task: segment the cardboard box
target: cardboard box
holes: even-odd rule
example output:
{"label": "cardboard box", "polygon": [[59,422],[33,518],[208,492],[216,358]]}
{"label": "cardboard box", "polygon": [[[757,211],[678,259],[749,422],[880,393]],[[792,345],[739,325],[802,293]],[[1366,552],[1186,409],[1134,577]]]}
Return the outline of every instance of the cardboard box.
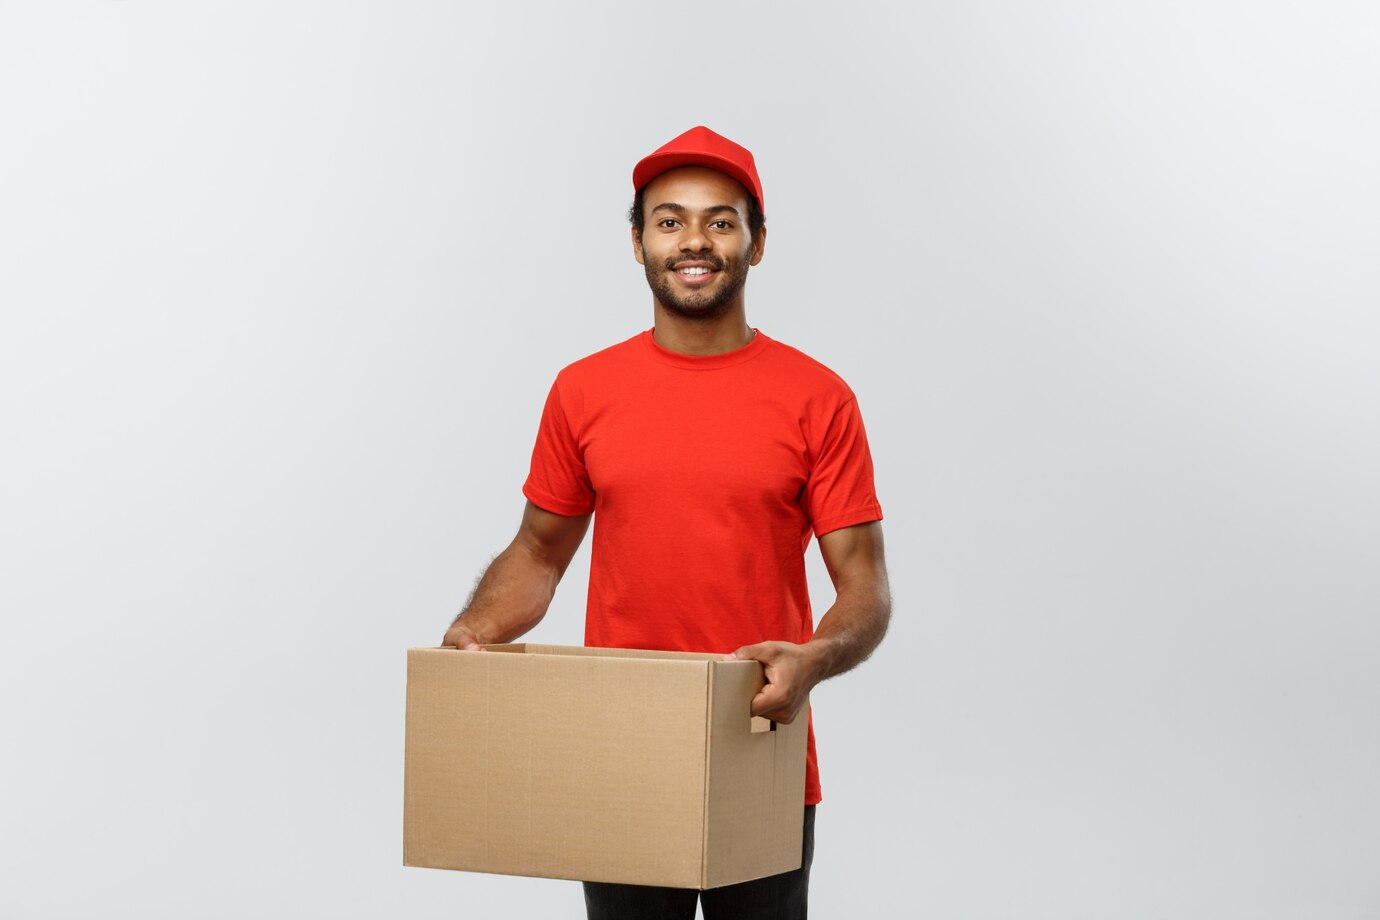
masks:
{"label": "cardboard box", "polygon": [[404,842],[404,865],[532,876],[709,889],[795,869],[800,866],[808,712],[804,711],[788,726],[750,717],[750,701],[763,683],[760,663],[722,660],[720,655],[516,644],[467,653],[449,647],[408,651]]}

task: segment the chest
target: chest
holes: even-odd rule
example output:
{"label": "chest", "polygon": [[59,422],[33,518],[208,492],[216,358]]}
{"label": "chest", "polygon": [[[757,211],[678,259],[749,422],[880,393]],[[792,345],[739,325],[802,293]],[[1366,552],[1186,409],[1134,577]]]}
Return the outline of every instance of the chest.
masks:
{"label": "chest", "polygon": [[756,504],[796,504],[808,478],[810,451],[801,413],[779,395],[730,387],[694,374],[621,392],[592,407],[577,438],[591,482],[601,500],[652,499],[669,492],[711,503]]}

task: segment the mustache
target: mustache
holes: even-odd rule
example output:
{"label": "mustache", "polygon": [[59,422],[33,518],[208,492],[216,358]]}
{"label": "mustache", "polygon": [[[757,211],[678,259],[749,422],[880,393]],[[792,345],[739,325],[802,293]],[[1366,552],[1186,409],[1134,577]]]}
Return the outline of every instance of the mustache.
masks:
{"label": "mustache", "polygon": [[688,261],[692,261],[708,263],[715,270],[722,271],[725,267],[723,260],[715,256],[709,255],[702,255],[692,259],[681,256],[667,259],[664,267],[669,270],[674,270],[675,265],[681,262]]}

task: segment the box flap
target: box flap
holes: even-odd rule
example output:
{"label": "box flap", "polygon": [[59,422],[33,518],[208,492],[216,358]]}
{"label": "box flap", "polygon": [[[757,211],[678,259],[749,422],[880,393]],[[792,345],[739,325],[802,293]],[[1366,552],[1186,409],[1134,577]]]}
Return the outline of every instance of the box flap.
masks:
{"label": "box flap", "polygon": [[763,684],[761,665],[754,661],[721,661],[710,664],[708,768],[705,800],[704,873],[699,887],[713,888],[800,868],[808,727],[808,703],[790,724],[776,724],[774,731],[755,731],[750,711],[751,700]]}
{"label": "box flap", "polygon": [[529,654],[556,655],[579,657],[631,658],[662,660],[723,661],[723,654],[706,652],[690,652],[577,646],[543,645],[531,643],[496,645],[485,646],[487,650],[504,651],[517,651]]}

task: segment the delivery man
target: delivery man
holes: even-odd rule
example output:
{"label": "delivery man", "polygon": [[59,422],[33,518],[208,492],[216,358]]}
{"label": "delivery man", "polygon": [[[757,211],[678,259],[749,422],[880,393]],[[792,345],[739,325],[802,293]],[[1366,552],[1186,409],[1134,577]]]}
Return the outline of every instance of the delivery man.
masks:
{"label": "delivery man", "polygon": [[[890,616],[890,600],[872,463],[860,412],[850,387],[828,368],[747,324],[744,291],[749,268],[762,260],[766,238],[762,186],[750,151],[704,127],[693,128],[642,159],[633,170],[632,247],[653,294],[654,327],[560,370],[545,402],[524,494],[527,500],[518,534],[483,575],[469,601],[442,642],[463,649],[512,641],[540,622],[593,517],[594,526],[585,645],[684,651],[716,651],[762,662],[767,683],[752,703],[752,713],[784,723],[794,719],[815,684],[862,663],[880,642]],[[586,882],[585,895],[589,918],[694,917],[698,893],[706,918],[805,918],[813,842],[814,806],[821,796],[812,731],[807,756],[804,850],[801,870],[704,892]],[[803,554],[813,533],[836,590],[835,602],[813,626]]]}

